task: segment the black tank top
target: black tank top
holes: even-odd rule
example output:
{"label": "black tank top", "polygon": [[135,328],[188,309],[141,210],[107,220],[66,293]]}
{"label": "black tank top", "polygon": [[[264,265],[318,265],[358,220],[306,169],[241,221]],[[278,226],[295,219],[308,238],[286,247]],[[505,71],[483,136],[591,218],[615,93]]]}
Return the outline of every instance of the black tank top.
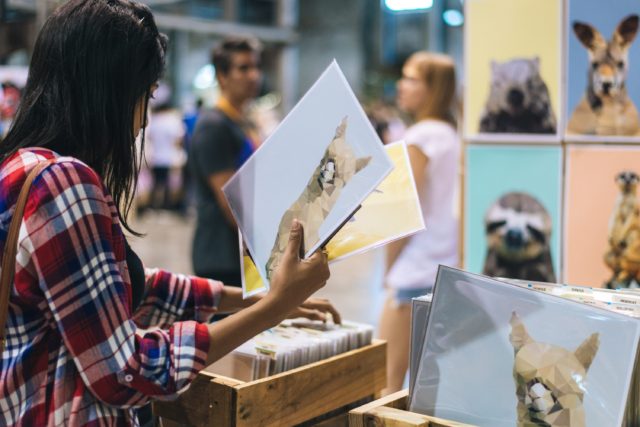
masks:
{"label": "black tank top", "polygon": [[140,259],[125,240],[126,250],[126,260],[129,272],[132,290],[132,311],[135,311],[141,302],[144,294],[145,284],[145,276],[143,264]]}
{"label": "black tank top", "polygon": [[[136,310],[141,302],[144,295],[145,283],[145,276],[143,264],[137,255],[130,247],[127,241],[125,239],[126,255],[126,260],[129,271],[132,290],[132,312]],[[137,409],[138,422],[142,426],[152,425],[153,418],[151,406],[152,405],[148,404]]]}

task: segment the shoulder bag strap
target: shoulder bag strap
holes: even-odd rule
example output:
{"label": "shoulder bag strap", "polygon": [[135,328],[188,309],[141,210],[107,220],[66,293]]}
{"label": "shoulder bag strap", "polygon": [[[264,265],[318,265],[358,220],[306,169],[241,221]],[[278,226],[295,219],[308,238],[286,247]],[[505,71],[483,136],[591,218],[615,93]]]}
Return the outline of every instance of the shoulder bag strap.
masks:
{"label": "shoulder bag strap", "polygon": [[5,325],[8,314],[8,307],[11,287],[13,283],[19,232],[28,195],[33,181],[39,173],[53,162],[53,160],[42,161],[31,170],[22,186],[11,221],[7,238],[4,248],[1,267],[0,286],[0,354],[4,351],[5,341]]}

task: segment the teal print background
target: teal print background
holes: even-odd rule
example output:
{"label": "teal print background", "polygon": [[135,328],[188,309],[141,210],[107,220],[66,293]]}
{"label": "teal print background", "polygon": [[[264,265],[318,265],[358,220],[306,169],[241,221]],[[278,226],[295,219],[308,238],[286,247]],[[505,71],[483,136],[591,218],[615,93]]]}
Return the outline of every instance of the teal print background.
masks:
{"label": "teal print background", "polygon": [[506,193],[515,191],[524,192],[534,197],[545,206],[552,219],[551,253],[556,277],[560,281],[560,264],[561,248],[560,244],[561,228],[562,157],[562,149],[558,146],[549,147],[531,146],[514,147],[491,145],[468,146],[466,155],[467,169],[465,180],[465,209],[464,228],[465,232],[464,245],[465,269],[471,272],[482,273],[486,254],[486,239],[484,225],[484,217],[490,206],[500,197]]}

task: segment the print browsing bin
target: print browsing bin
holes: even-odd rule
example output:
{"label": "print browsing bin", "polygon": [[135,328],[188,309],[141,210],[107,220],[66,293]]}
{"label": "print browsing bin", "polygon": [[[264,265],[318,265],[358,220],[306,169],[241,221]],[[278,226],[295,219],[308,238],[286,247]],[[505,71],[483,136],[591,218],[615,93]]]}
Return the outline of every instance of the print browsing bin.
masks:
{"label": "print browsing bin", "polygon": [[405,427],[473,427],[472,425],[451,421],[416,413],[406,410],[408,403],[408,388],[364,405],[349,412],[349,427],[377,427],[382,426]]}
{"label": "print browsing bin", "polygon": [[386,341],[374,340],[373,344],[315,363],[256,381],[245,382],[215,374],[206,370],[201,372],[188,390],[175,401],[154,403],[154,414],[165,420],[175,422],[181,425],[206,426],[256,426],[295,425],[318,417],[364,399],[375,397],[386,386]]}

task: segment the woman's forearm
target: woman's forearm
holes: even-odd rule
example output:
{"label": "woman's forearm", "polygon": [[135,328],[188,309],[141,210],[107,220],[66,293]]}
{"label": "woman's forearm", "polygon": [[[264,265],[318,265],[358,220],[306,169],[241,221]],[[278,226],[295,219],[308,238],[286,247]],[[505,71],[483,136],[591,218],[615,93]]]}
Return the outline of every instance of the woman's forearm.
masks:
{"label": "woman's forearm", "polygon": [[[330,275],[326,252],[317,252],[302,261],[299,257],[303,233],[301,224],[294,219],[291,229],[288,243],[280,263],[274,275],[271,279],[271,291],[250,306],[220,321],[208,326],[210,339],[207,361],[209,365],[217,360],[260,332],[276,325],[283,320],[293,310],[305,302],[311,295],[325,284]],[[242,300],[240,290],[230,290],[225,287],[219,306],[223,308],[234,308],[241,304],[251,304],[251,300]],[[222,301],[225,296],[229,297],[226,303]]]}
{"label": "woman's forearm", "polygon": [[237,287],[228,286],[224,286],[218,307],[218,311],[222,313],[233,313],[247,307],[251,306],[262,299],[264,295],[258,295],[252,296],[246,299],[242,299],[242,289]]}
{"label": "woman's forearm", "polygon": [[244,309],[239,312],[208,326],[210,338],[210,343],[207,362],[208,365],[216,361],[242,344],[256,335],[265,330],[276,325],[284,319],[286,311],[276,305],[279,303],[273,298],[265,297],[251,306]]}

